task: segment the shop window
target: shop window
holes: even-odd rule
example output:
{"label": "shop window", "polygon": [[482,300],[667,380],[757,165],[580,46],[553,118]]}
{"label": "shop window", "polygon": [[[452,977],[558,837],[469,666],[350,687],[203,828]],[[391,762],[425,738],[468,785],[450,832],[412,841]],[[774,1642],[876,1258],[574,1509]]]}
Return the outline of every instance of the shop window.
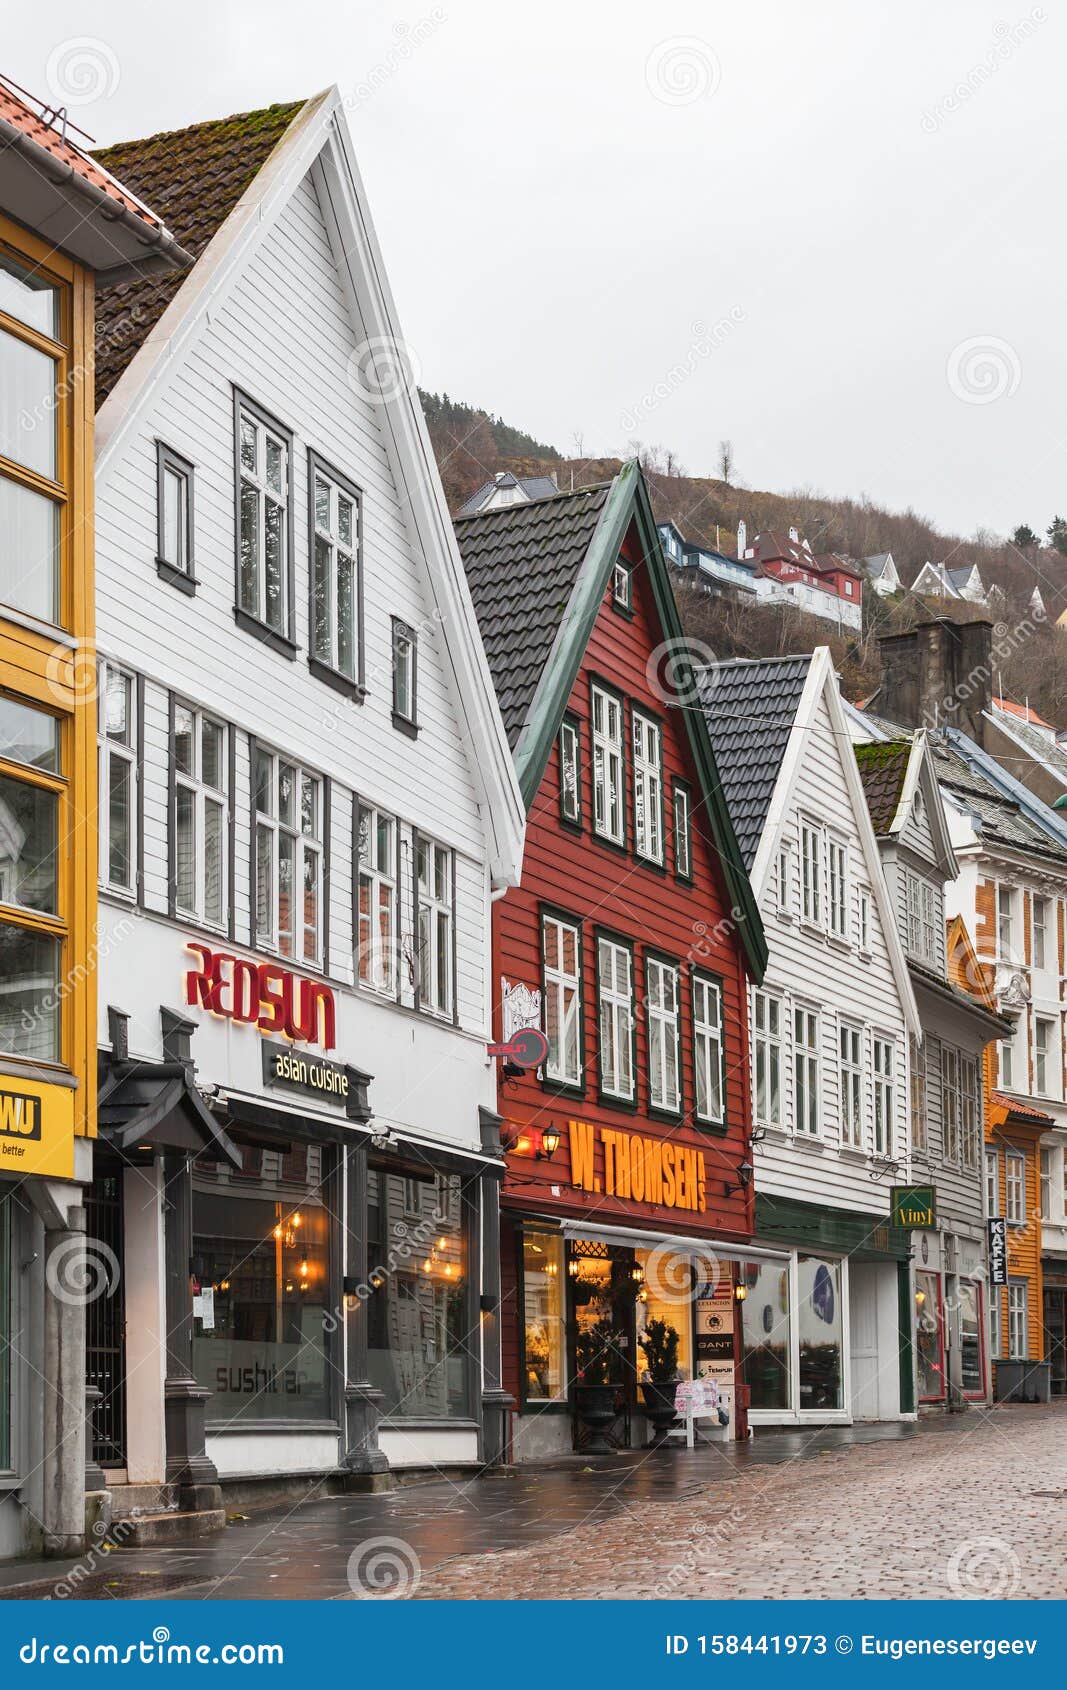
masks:
{"label": "shop window", "polygon": [[980,1286],[973,1281],[959,1280],[961,1347],[961,1384],[964,1395],[983,1396],[985,1389],[985,1375],[982,1340],[982,1306]]}
{"label": "shop window", "polygon": [[1022,1281],[1008,1284],[1007,1293],[1008,1344],[1008,1358],[1015,1360],[1027,1359],[1029,1352],[1028,1319],[1028,1285]]}
{"label": "shop window", "polygon": [[405,1209],[405,1177],[373,1166],[368,1173],[368,1242],[372,1281],[380,1281],[367,1303],[369,1376],[373,1385],[384,1393],[380,1411],[387,1420],[468,1419],[472,1411],[469,1374],[471,1318],[467,1273],[467,1232],[460,1176],[427,1171],[427,1179],[417,1181],[415,1223],[411,1226],[412,1211]]}
{"label": "shop window", "polygon": [[665,1256],[662,1248],[651,1251],[639,1248],[635,1250],[636,1265],[647,1272],[636,1301],[636,1324],[637,1348],[635,1363],[639,1376],[645,1371],[640,1339],[650,1321],[661,1320],[678,1333],[677,1377],[681,1379],[693,1378],[693,1273],[690,1257],[681,1253]]}
{"label": "shop window", "polygon": [[566,1357],[564,1243],[559,1235],[523,1233],[524,1342],[525,1346],[525,1398],[528,1403],[566,1400]]}
{"label": "shop window", "polygon": [[919,1399],[925,1401],[938,1401],[944,1398],[945,1390],[942,1315],[939,1277],[934,1273],[917,1270],[915,1276],[915,1342]]}
{"label": "shop window", "polygon": [[742,1306],[743,1378],[751,1393],[751,1407],[755,1410],[787,1411],[793,1408],[790,1321],[789,1266],[784,1262],[743,1262],[740,1267],[741,1281],[747,1291]]}
{"label": "shop window", "polygon": [[11,1196],[0,1196],[0,1472],[8,1472],[11,1468],[11,1326],[12,1318],[11,1295],[11,1249],[10,1226],[12,1203]]}
{"label": "shop window", "polygon": [[803,1411],[837,1410],[844,1406],[843,1385],[841,1263],[836,1260],[799,1255],[797,1259],[797,1320],[799,1344],[799,1408]]}
{"label": "shop window", "polygon": [[174,899],[174,911],[216,929],[225,925],[228,912],[228,738],[226,726],[201,712],[178,702],[174,705],[171,755]]}
{"label": "shop window", "polygon": [[397,990],[397,825],[395,817],[357,803],[358,910],[357,915],[357,975],[359,983],[375,991],[392,995]]}
{"label": "shop window", "polygon": [[322,1152],[319,1146],[297,1143],[279,1166],[268,1161],[274,1153],[244,1145],[240,1184],[231,1188],[211,1164],[197,1164],[193,1179],[194,1254],[204,1259],[203,1287],[212,1289],[212,1315],[195,1321],[192,1370],[201,1384],[212,1391],[208,1412],[213,1421],[254,1424],[260,1420],[321,1420],[333,1417],[326,1319],[332,1306],[329,1279],[329,1212],[321,1200]]}
{"label": "shop window", "polygon": [[256,849],[255,922],[257,945],[285,956],[313,963],[319,962],[322,939],[323,827],[323,781],[262,747],[254,748],[254,796]]}

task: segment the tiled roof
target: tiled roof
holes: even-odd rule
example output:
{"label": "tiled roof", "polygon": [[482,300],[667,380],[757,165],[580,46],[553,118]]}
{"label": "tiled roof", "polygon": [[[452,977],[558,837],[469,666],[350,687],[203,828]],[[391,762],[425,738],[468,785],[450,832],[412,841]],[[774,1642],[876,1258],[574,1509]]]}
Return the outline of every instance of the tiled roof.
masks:
{"label": "tiled roof", "polygon": [[736,661],[709,666],[698,672],[698,685],[725,797],[746,869],[751,869],[812,659],[810,654],[792,657]]}
{"label": "tiled roof", "polygon": [[1028,1102],[1024,1103],[994,1089],[991,1094],[991,1101],[1005,1110],[1018,1119],[1028,1121],[1045,1128],[1055,1125],[1054,1117]]}
{"label": "tiled roof", "polygon": [[587,489],[456,518],[455,529],[511,749],[516,747],[580,571],[610,491],[611,482]]}
{"label": "tiled roof", "polygon": [[994,697],[992,701],[995,708],[1022,721],[1036,724],[1047,729],[1051,729],[1052,725],[1039,716],[1029,705],[1021,705],[1006,699]]}
{"label": "tiled roof", "polygon": [[939,735],[930,735],[930,748],[938,780],[942,788],[976,816],[984,839],[1012,849],[1035,853],[1058,862],[1067,862],[1067,844],[1062,844],[1027,814],[1020,803],[967,761],[958,749]]}
{"label": "tiled roof", "polygon": [[868,808],[875,834],[880,837],[888,834],[898,807],[912,749],[910,739],[856,745],[855,751]]}
{"label": "tiled roof", "polygon": [[[116,172],[135,193],[157,207],[180,244],[197,260],[252,182],[305,102],[293,102],[108,147],[93,156],[110,171]],[[96,323],[96,401],[98,409],[178,291],[184,277],[180,274],[140,279],[110,289],[99,299]]]}
{"label": "tiled roof", "polygon": [[148,226],[159,229],[162,220],[136,197],[129,189],[135,185],[117,182],[100,160],[84,153],[67,137],[36,113],[9,88],[0,83],[0,116],[47,151],[66,169],[73,171],[104,192],[119,205],[141,217]]}
{"label": "tiled roof", "polygon": [[789,536],[771,532],[757,534],[752,542],[752,548],[756,562],[762,562],[778,559],[785,559],[811,568],[814,564],[814,557],[810,550],[800,541],[793,541]]}
{"label": "tiled roof", "polygon": [[469,497],[458,514],[463,517],[478,513],[497,490],[518,488],[527,501],[557,495],[559,489],[554,479],[548,476],[521,478],[509,472],[503,472],[485,483]]}
{"label": "tiled roof", "polygon": [[[1067,750],[1049,738],[1046,733],[1023,720],[1012,717],[1008,720],[997,723],[1005,734],[1036,762],[1041,764],[1067,787]],[[992,721],[998,720],[994,714]]]}

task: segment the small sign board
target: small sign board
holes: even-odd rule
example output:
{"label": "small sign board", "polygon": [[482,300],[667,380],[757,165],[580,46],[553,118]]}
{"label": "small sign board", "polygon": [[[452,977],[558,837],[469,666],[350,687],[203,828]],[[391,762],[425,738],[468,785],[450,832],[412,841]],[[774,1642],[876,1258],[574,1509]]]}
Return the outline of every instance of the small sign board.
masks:
{"label": "small sign board", "polygon": [[890,1222],[892,1226],[905,1229],[926,1230],[934,1228],[936,1224],[936,1187],[932,1185],[905,1185],[891,1187],[891,1205]]}
{"label": "small sign board", "polygon": [[995,1287],[1007,1286],[1008,1280],[1007,1220],[1003,1217],[993,1217],[988,1220],[988,1239],[989,1273],[990,1284]]}
{"label": "small sign board", "polygon": [[350,1066],[286,1045],[262,1040],[263,1082],[268,1086],[342,1107],[350,1118],[362,1118],[366,1113],[366,1094],[367,1076]]}

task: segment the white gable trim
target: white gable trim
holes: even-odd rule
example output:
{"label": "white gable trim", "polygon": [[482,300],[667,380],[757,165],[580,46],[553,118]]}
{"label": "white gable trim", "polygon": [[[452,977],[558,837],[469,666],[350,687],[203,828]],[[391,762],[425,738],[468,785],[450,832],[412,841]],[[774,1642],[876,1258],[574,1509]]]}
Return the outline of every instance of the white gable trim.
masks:
{"label": "white gable trim", "polygon": [[[307,174],[313,175],[358,339],[405,350],[338,90],[334,87],[308,101],[211,242],[101,408],[97,420],[97,478],[103,486],[163,380],[183,360],[250,264]],[[383,393],[378,406],[383,435],[414,554],[421,562],[426,590],[439,618],[454,685],[456,707],[468,740],[472,776],[482,799],[493,885],[517,885],[522,861],[526,815],[444,495],[413,380],[401,380]]]}
{"label": "white gable trim", "polygon": [[919,729],[913,735],[908,764],[898,806],[889,830],[891,835],[902,836],[910,816],[916,793],[921,785],[938,857],[937,866],[946,881],[957,878],[959,868],[952,846],[941,802],[940,789],[929,752],[928,729]]}

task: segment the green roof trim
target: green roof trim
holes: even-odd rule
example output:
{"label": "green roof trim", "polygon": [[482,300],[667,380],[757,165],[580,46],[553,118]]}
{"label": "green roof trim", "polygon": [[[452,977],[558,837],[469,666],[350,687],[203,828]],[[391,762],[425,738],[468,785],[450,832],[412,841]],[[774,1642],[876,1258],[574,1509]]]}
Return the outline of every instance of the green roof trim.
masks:
{"label": "green roof trim", "polygon": [[[514,754],[522,797],[529,812],[543,776],[615,564],[631,522],[636,523],[643,561],[648,574],[664,638],[676,648],[672,669],[679,696],[699,696],[689,656],[690,644],[682,627],[644,478],[636,460],[628,460],[615,478],[541,677]],[[726,804],[703,711],[683,708],[682,714],[707,813],[713,843],[722,864],[731,907],[754,979],[761,982],[767,965],[767,946],[759,912]]]}

